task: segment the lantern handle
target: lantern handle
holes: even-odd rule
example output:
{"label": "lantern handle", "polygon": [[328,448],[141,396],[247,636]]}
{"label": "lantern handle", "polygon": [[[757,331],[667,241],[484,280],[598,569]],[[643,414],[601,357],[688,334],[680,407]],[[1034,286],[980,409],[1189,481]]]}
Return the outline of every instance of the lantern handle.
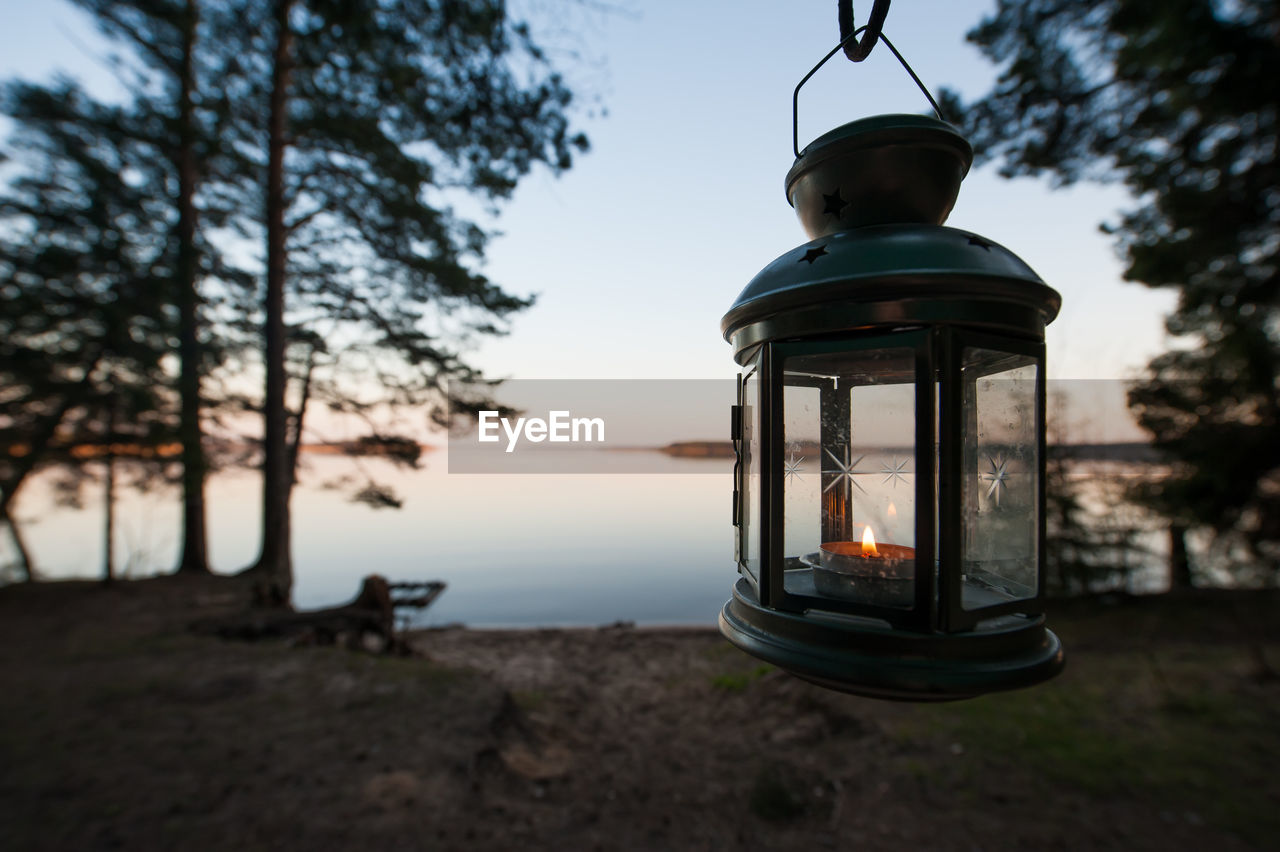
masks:
{"label": "lantern handle", "polygon": [[[798,143],[798,101],[800,90],[807,81],[835,54],[845,48],[848,43],[855,41],[858,35],[870,29],[874,24],[868,24],[855,30],[846,36],[819,61],[798,83],[793,93],[793,149],[797,160],[802,155]],[[939,120],[945,121],[940,108],[936,101],[925,85],[899,52],[882,32],[876,32],[876,39],[883,42],[898,60],[927,99]],[[873,42],[869,35],[862,43]],[[867,47],[863,57],[872,49]]]}

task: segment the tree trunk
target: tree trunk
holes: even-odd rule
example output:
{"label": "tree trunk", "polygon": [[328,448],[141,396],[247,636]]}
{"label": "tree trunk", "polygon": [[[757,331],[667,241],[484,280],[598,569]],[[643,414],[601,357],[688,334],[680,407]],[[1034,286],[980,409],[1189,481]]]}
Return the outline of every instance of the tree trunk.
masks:
{"label": "tree trunk", "polygon": [[[115,578],[114,553],[115,497],[115,479],[116,461],[113,447],[108,445],[105,460],[105,478],[104,497],[105,503],[104,548],[103,583],[110,584]],[[112,421],[112,432],[115,426],[113,416]]]}
{"label": "tree trunk", "polygon": [[1170,546],[1169,563],[1169,575],[1170,591],[1193,589],[1192,576],[1190,562],[1185,539],[1187,528],[1179,523],[1171,523],[1169,529]]}
{"label": "tree trunk", "polygon": [[[66,415],[75,405],[77,400],[74,394],[68,391],[59,404],[58,408],[42,420],[39,426],[24,443],[28,443],[28,449],[26,453],[11,460],[11,475],[0,483],[0,518],[8,518],[10,507],[27,476],[31,474],[39,462],[45,460],[47,451]],[[90,361],[84,375],[88,375],[96,368],[100,354]]]}
{"label": "tree trunk", "polygon": [[22,536],[16,520],[8,514],[6,509],[0,509],[0,523],[7,525],[18,559],[18,566],[21,572],[21,579],[25,582],[32,582],[35,578],[29,551]]}
{"label": "tree trunk", "polygon": [[309,352],[306,366],[302,381],[298,410],[293,414],[292,435],[288,442],[288,483],[286,501],[291,499],[292,491],[297,482],[297,470],[300,448],[303,437],[305,414],[309,401],[311,385],[316,359],[316,349],[313,345]]}
{"label": "tree trunk", "polygon": [[179,437],[182,446],[183,536],[181,555],[177,572],[209,573],[204,492],[207,464],[204,450],[201,417],[201,352],[198,336],[199,325],[197,284],[198,264],[196,243],[197,213],[194,198],[198,177],[195,144],[193,94],[195,85],[194,58],[198,13],[194,0],[188,0],[184,22],[182,63],[179,84],[178,148],[175,163],[178,177],[177,222],[176,296],[179,318],[178,349],[180,365],[179,383],[180,411]]}
{"label": "tree trunk", "polygon": [[[286,638],[317,644],[338,644],[355,649],[390,651],[406,647],[395,636],[395,601],[392,596],[392,586],[381,576],[371,575],[364,578],[358,596],[347,605],[305,612],[257,610],[228,617],[216,618],[191,625],[196,631],[234,639],[252,640]],[[424,609],[445,590],[443,582],[421,583],[422,594],[409,605]]]}
{"label": "tree trunk", "polygon": [[285,388],[286,384],[285,357],[284,294],[286,271],[286,246],[284,172],[284,158],[287,146],[288,89],[292,62],[292,37],[289,22],[292,0],[278,0],[275,11],[276,39],[273,61],[268,130],[268,161],[265,209],[266,229],[266,293],[264,307],[264,350],[265,372],[262,549],[255,571],[259,575],[255,585],[255,596],[260,604],[287,605],[290,599],[292,580],[289,504],[291,470],[286,432]]}
{"label": "tree trunk", "polygon": [[[46,453],[66,415],[74,406],[73,395],[69,393],[64,396],[57,409],[44,419],[40,427],[31,437],[28,452],[12,461],[12,473],[0,486],[0,522],[8,527],[18,558],[23,580],[29,583],[36,578],[30,554],[16,521],[10,511],[18,492],[28,476],[33,472],[38,462],[44,459]],[[96,368],[100,354],[91,359],[86,375]]]}

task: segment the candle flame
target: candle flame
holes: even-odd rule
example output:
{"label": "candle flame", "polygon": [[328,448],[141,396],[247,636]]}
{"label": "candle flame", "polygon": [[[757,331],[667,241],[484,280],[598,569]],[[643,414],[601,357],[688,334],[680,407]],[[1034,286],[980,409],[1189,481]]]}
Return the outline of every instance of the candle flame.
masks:
{"label": "candle flame", "polygon": [[867,525],[864,529],[862,544],[862,557],[878,557],[879,555],[871,528]]}
{"label": "candle flame", "polygon": [[890,502],[887,512],[888,516],[892,518],[897,516],[897,512],[895,504],[892,502]]}

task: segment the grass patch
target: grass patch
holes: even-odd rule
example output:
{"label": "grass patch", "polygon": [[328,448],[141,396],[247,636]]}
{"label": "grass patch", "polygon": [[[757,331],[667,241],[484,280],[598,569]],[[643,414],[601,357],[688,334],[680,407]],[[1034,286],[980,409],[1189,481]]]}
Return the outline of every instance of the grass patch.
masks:
{"label": "grass patch", "polygon": [[1257,844],[1280,831],[1275,799],[1280,786],[1268,769],[1280,761],[1276,690],[1251,685],[1240,674],[1241,649],[1222,646],[1163,656],[1159,661],[1140,653],[1090,657],[1088,671],[1072,670],[1057,681],[1034,689],[918,710],[900,723],[894,737],[931,741],[944,748],[961,743],[967,760],[988,760],[1019,765],[1097,797],[1133,796],[1165,811],[1192,812]]}
{"label": "grass patch", "polygon": [[739,693],[743,692],[754,682],[773,670],[773,666],[766,664],[762,664],[744,672],[721,673],[711,678],[712,685],[716,688],[728,692]]}

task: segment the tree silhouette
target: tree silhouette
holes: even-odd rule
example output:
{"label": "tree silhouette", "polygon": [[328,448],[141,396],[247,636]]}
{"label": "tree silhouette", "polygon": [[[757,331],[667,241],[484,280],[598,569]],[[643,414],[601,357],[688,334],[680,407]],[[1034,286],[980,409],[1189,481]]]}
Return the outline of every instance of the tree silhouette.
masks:
{"label": "tree silhouette", "polygon": [[37,466],[53,459],[75,463],[71,450],[80,445],[110,446],[119,442],[152,447],[173,433],[164,362],[175,323],[167,298],[167,271],[173,259],[164,224],[153,217],[153,187],[159,178],[147,148],[136,143],[127,112],[97,103],[66,81],[51,89],[15,83],[4,87],[3,108],[19,126],[12,144],[23,172],[0,194],[0,436],[0,518],[8,522],[30,577],[29,557],[17,536],[12,507],[20,489]]}
{"label": "tree silhouette", "polygon": [[[318,399],[341,411],[365,414],[381,406],[433,405],[440,420],[447,381],[484,382],[460,355],[459,337],[501,333],[506,319],[532,301],[506,292],[478,271],[489,236],[481,226],[452,212],[450,200],[473,195],[492,203],[509,196],[521,178],[540,162],[557,172],[571,167],[573,150],[585,150],[586,140],[568,129],[571,95],[521,22],[510,20],[500,0],[436,3],[419,0],[340,2],[336,0],[263,0],[246,4],[239,24],[264,35],[258,52],[245,54],[224,83],[239,105],[237,144],[256,164],[245,195],[261,204],[258,225],[265,247],[265,290],[262,305],[264,370],[263,545],[253,571],[262,602],[287,603],[292,580],[289,499],[305,402]],[[288,330],[307,330],[326,342],[322,359],[300,354],[295,360],[308,365],[296,409],[287,408],[286,354],[292,349],[315,354],[314,344]]]}
{"label": "tree silhouette", "polygon": [[[183,569],[207,570],[203,499],[207,387],[225,349],[249,325],[260,325],[265,389],[258,407],[263,415],[263,545],[252,572],[261,602],[288,603],[292,581],[288,507],[307,406],[316,402],[369,420],[387,407],[428,406],[435,422],[444,422],[448,382],[484,389],[487,381],[464,358],[466,340],[504,332],[507,320],[533,300],[506,292],[479,271],[490,235],[483,225],[453,210],[460,199],[477,199],[494,211],[533,167],[564,171],[587,140],[570,129],[571,93],[523,23],[509,18],[503,0],[243,0],[215,4],[189,0],[76,0],[124,50],[115,64],[131,95],[123,106],[87,108],[69,120],[69,133],[94,150],[116,140],[137,164],[116,166],[115,179],[138,194],[143,210],[120,224],[121,241],[137,241],[155,253],[147,268],[151,302],[127,301],[113,334],[131,336],[130,322],[162,317],[179,372],[146,372],[152,391],[176,387],[184,479]],[[51,381],[24,435],[50,443],[73,403],[53,392],[72,383]],[[75,253],[85,281],[113,278],[87,237]],[[38,288],[5,294],[24,323],[40,311]],[[65,372],[96,367],[89,343],[107,336],[82,336]],[[231,255],[253,264],[249,241],[262,245],[260,280],[227,262]],[[417,437],[376,432],[370,440],[399,448],[394,459],[417,458],[402,449]],[[395,495],[370,483],[357,497],[370,505],[397,506]],[[146,371],[113,367],[113,382]],[[483,404],[482,393],[461,400],[463,410]],[[52,345],[75,330],[49,332]],[[257,290],[257,305],[236,299]],[[87,188],[100,175],[72,179]]]}
{"label": "tree silhouette", "polygon": [[1004,0],[968,37],[1002,71],[992,91],[972,104],[945,93],[945,111],[961,119],[980,157],[998,159],[1006,176],[1049,174],[1058,185],[1081,180],[1121,180],[1139,204],[1103,229],[1114,236],[1126,262],[1125,279],[1178,291],[1178,305],[1165,324],[1180,346],[1154,359],[1130,394],[1130,405],[1172,465],[1171,477],[1139,496],[1171,519],[1172,529],[1209,528],[1236,562],[1239,575],[1276,578],[1280,571],[1280,187],[1276,160],[1280,103],[1280,13],[1274,0],[1245,0],[1229,4],[1192,0],[1154,4],[1129,0],[1112,0],[1084,5],[1057,0]]}
{"label": "tree silhouette", "polygon": [[[104,34],[128,52],[114,58],[117,75],[131,93],[127,109],[133,142],[149,147],[155,181],[151,214],[164,220],[171,258],[167,268],[166,303],[172,305],[176,319],[177,391],[179,403],[179,438],[181,443],[183,520],[178,571],[209,572],[204,483],[210,466],[206,446],[205,420],[208,408],[219,400],[210,398],[205,380],[223,357],[227,329],[210,322],[209,307],[219,283],[230,298],[250,283],[245,273],[227,262],[207,232],[225,227],[234,210],[229,210],[216,188],[243,167],[235,152],[222,144],[228,108],[226,92],[220,85],[228,58],[236,53],[238,45],[210,41],[210,33],[225,31],[225,18],[236,14],[235,4],[210,3],[199,0],[72,0],[92,16]],[[84,125],[84,133],[102,132],[90,124]]]}

